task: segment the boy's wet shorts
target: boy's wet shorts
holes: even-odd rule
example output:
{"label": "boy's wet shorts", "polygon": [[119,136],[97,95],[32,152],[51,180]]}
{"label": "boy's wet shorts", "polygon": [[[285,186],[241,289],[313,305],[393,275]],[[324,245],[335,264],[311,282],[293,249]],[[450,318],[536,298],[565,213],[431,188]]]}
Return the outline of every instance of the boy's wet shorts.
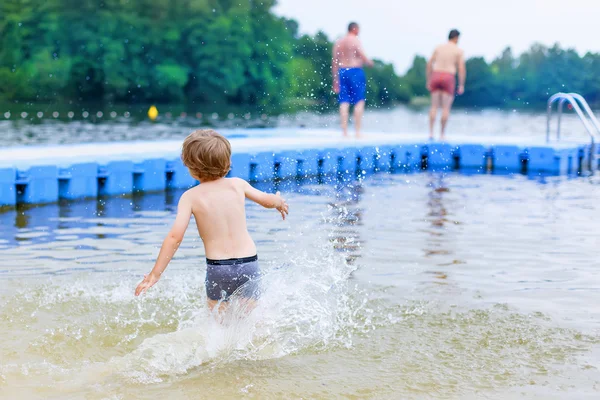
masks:
{"label": "boy's wet shorts", "polygon": [[252,257],[238,258],[223,260],[215,260],[207,259],[206,289],[207,293],[207,297],[211,300],[222,300],[226,301],[235,293],[236,296],[247,298],[258,298],[258,283],[260,275],[260,270],[257,255]]}

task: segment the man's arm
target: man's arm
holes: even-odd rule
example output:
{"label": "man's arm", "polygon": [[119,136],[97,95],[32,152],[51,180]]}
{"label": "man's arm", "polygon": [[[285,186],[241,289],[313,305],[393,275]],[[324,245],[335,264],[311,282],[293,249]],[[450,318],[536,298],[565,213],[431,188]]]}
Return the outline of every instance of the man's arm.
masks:
{"label": "man's arm", "polygon": [[157,282],[173,257],[178,249],[182,241],[190,220],[192,212],[191,202],[189,199],[188,191],[182,195],[179,202],[176,219],[170,231],[164,240],[160,251],[154,266],[150,274],[144,276],[144,280],[138,285],[135,291],[136,297],[145,292]]}
{"label": "man's arm", "polygon": [[358,55],[364,63],[371,67],[374,65],[374,62],[368,57],[367,56],[362,45],[362,44],[358,38],[356,38],[357,46],[357,53]]}
{"label": "man's arm", "polygon": [[285,220],[287,213],[289,215],[288,206],[284,199],[281,197],[279,191],[275,194],[268,194],[261,191],[253,187],[247,182],[241,179],[240,180],[242,183],[244,189],[245,197],[250,200],[266,208],[274,208],[278,210],[281,214],[282,218]]}
{"label": "man's arm", "polygon": [[464,92],[465,83],[466,79],[466,64],[464,56],[464,54],[461,50],[459,57],[458,64],[458,74],[459,86],[457,92],[461,96]]}
{"label": "man's arm", "polygon": [[431,57],[427,63],[426,70],[426,86],[429,91],[430,88],[430,83],[431,77],[433,70],[433,64],[435,61],[437,54],[437,48],[436,48],[433,53]]}
{"label": "man's arm", "polygon": [[334,93],[339,93],[340,89],[339,84],[339,46],[337,42],[336,42],[333,48],[332,61],[332,67],[333,89]]}

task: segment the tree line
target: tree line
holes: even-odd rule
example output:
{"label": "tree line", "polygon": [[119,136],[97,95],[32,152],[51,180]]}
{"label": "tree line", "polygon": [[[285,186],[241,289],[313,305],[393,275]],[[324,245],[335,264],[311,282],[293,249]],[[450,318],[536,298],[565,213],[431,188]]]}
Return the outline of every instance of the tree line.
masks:
{"label": "tree line", "polygon": [[[331,91],[331,61],[332,41],[322,32],[312,35],[300,35],[297,21],[276,16],[272,11],[274,0],[68,0],[2,0],[0,7],[0,99],[13,101],[56,102],[179,103],[188,102],[264,106],[279,106],[291,103],[302,105],[330,105],[335,103],[335,96]],[[466,91],[456,102],[465,106],[492,107],[541,105],[556,91],[577,91],[594,103],[600,103],[600,54],[589,53],[581,57],[576,51],[555,46],[549,48],[536,44],[518,57],[508,49],[489,64],[482,57],[468,58]],[[373,68],[368,69],[368,102],[373,105],[387,105],[399,102],[407,103],[414,99],[428,95],[425,86],[425,58],[418,55],[405,75],[399,75],[391,64],[378,60]]]}

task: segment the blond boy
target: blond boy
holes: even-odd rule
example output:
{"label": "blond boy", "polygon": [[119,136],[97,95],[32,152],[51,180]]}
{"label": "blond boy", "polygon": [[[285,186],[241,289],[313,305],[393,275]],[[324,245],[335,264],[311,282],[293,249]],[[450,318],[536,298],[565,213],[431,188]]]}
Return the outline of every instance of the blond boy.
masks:
{"label": "blond boy", "polygon": [[199,234],[204,244],[207,261],[206,289],[210,310],[221,301],[227,301],[236,290],[243,297],[254,297],[254,293],[249,293],[243,289],[259,277],[260,272],[255,244],[247,230],[245,210],[245,198],[249,199],[267,208],[276,208],[284,220],[288,212],[288,205],[279,194],[268,194],[254,188],[245,180],[237,178],[225,178],[231,167],[231,146],[228,140],[213,130],[197,130],[188,136],[183,142],[182,159],[192,177],[198,180],[201,184],[185,192],[179,201],[177,215],[173,226],[164,241],[153,269],[136,288],[135,295],[137,296],[156,284],[180,245],[192,214],[195,219]]}

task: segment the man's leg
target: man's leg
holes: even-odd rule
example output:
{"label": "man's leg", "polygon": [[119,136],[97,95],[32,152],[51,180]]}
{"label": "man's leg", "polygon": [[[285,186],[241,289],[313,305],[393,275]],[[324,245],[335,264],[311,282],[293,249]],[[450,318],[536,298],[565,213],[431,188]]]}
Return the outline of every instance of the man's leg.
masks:
{"label": "man's leg", "polygon": [[441,129],[441,135],[440,139],[444,141],[445,135],[445,131],[448,119],[449,119],[450,112],[454,99],[454,95],[449,93],[443,92],[441,96],[442,96],[442,106]]}
{"label": "man's leg", "polygon": [[354,120],[356,132],[356,137],[359,138],[361,137],[361,130],[362,118],[364,113],[365,105],[365,101],[363,100],[355,104],[354,109]]}
{"label": "man's leg", "polygon": [[347,131],[348,127],[348,123],[349,113],[350,104],[346,102],[340,104],[340,111],[341,125],[344,138],[348,135]]}
{"label": "man's leg", "polygon": [[435,120],[437,115],[438,109],[441,105],[442,101],[442,91],[432,91],[431,94],[431,107],[429,115],[429,121],[430,133],[429,138],[433,140],[434,134],[434,128]]}

